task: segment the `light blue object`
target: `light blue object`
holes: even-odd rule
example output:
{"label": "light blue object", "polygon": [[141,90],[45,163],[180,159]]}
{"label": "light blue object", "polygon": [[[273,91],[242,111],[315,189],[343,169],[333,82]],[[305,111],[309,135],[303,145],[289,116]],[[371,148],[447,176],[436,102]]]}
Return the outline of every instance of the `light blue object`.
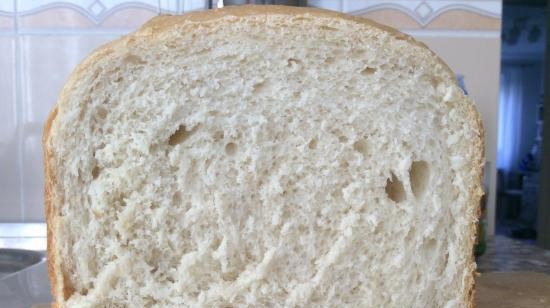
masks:
{"label": "light blue object", "polygon": [[459,87],[463,90],[464,94],[468,95],[468,91],[466,89],[464,79],[464,75],[460,74],[457,74],[456,77]]}

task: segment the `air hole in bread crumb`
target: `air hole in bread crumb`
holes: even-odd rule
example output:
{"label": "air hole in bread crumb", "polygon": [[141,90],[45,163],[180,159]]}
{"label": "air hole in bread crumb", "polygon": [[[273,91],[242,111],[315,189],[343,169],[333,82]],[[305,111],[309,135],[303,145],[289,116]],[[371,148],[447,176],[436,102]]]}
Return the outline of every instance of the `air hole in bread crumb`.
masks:
{"label": "air hole in bread crumb", "polygon": [[[206,47],[204,48],[203,48],[195,52],[194,54],[197,55],[208,53],[213,50],[212,49],[211,47]],[[234,55],[232,55],[227,56],[230,57]]]}
{"label": "air hole in bread crumb", "polygon": [[170,136],[169,141],[169,145],[174,146],[182,143],[186,140],[197,130],[198,126],[188,131],[185,125],[180,125],[178,129]]}
{"label": "air hole in bread crumb", "polygon": [[173,205],[180,205],[182,202],[181,193],[178,191],[174,193],[172,197],[172,201]]}
{"label": "air hole in bread crumb", "polygon": [[225,153],[228,155],[234,155],[236,153],[237,149],[237,145],[235,143],[231,142],[229,143],[227,143],[225,147]]}
{"label": "air hole in bread crumb", "polygon": [[216,237],[211,240],[210,248],[214,251],[215,251],[219,248],[222,243],[222,240],[218,237]]}
{"label": "air hole in bread crumb", "polygon": [[309,142],[308,147],[309,149],[313,149],[312,150],[317,148],[317,139],[314,138]]}
{"label": "air hole in bread crumb", "polygon": [[436,89],[440,83],[442,81],[438,78],[432,77],[430,80],[431,85]]}
{"label": "air hole in bread crumb", "polygon": [[367,156],[369,153],[369,147],[368,142],[364,139],[362,139],[355,142],[354,142],[353,146],[354,150],[360,153],[365,156]]}
{"label": "air hole in bread crumb", "polygon": [[437,240],[433,238],[428,238],[430,239],[424,239],[420,249],[420,252],[423,256],[423,260],[432,260],[435,255],[437,246]]}
{"label": "air hole in bread crumb", "polygon": [[417,271],[414,276],[414,278],[415,284],[419,284],[420,282],[420,277],[421,277],[419,273]]}
{"label": "air hole in bread crumb", "polygon": [[302,63],[300,60],[293,58],[289,58],[287,61],[287,66],[289,67],[293,67]]}
{"label": "air hole in bread crumb", "polygon": [[[236,281],[239,276],[239,272],[235,271],[227,271],[229,272],[222,273],[222,279],[227,282],[231,282]],[[229,306],[221,306],[224,307],[233,307],[228,305]]]}
{"label": "air hole in bread crumb", "polygon": [[100,105],[97,109],[96,113],[98,118],[102,120],[106,118],[107,114],[107,109],[105,107],[101,106]]}
{"label": "air hole in bread crumb", "polygon": [[101,169],[97,166],[95,166],[92,170],[92,177],[93,179],[97,179],[101,171]]}
{"label": "air hole in bread crumb", "polygon": [[335,62],[335,58],[333,57],[326,57],[324,61],[326,64],[331,64]]}
{"label": "air hole in bread crumb", "polygon": [[371,67],[367,67],[369,66],[365,67],[361,72],[361,75],[366,76],[374,74],[376,71],[376,69]]}
{"label": "air hole in bread crumb", "polygon": [[151,295],[148,295],[144,296],[144,301],[143,306],[146,307],[158,306],[159,302],[159,301],[152,296]]}
{"label": "air hole in bread crumb", "polygon": [[353,48],[351,52],[352,58],[358,58],[362,56],[366,53],[366,50],[361,48]]}
{"label": "air hole in bread crumb", "polygon": [[383,223],[379,222],[381,223],[377,223],[373,232],[374,234],[378,234],[382,232],[384,225],[383,227]]}
{"label": "air hole in bread crumb", "polygon": [[379,67],[381,67],[383,71],[392,70],[394,69],[396,65],[395,64],[386,62],[386,63],[383,64]]}
{"label": "air hole in bread crumb", "polygon": [[406,196],[403,184],[392,172],[391,174],[391,179],[387,179],[385,190],[386,193],[391,200],[398,203],[404,200],[405,200]]}
{"label": "air hole in bread crumb", "polygon": [[204,161],[204,170],[208,171],[208,169],[212,162],[212,159],[208,158],[205,160]]}
{"label": "air hole in bread crumb", "polygon": [[86,114],[88,110],[88,106],[92,105],[91,104],[91,99],[89,98],[88,97],[82,105],[82,108],[79,113],[79,119],[81,119],[82,120]]}
{"label": "air hole in bread crumb", "polygon": [[411,187],[413,193],[416,198],[420,198],[424,196],[426,192],[429,181],[430,175],[428,163],[424,161],[414,161],[411,165],[409,172]]}
{"label": "air hole in bread crumb", "polygon": [[264,81],[257,83],[253,85],[253,93],[256,94],[260,93],[264,90],[266,89],[267,83]]}
{"label": "air hole in bread crumb", "polygon": [[226,55],[222,57],[221,58],[222,61],[227,61],[225,62],[233,61],[237,59],[238,59],[238,55],[236,54],[232,54],[230,55]]}
{"label": "air hole in bread crumb", "polygon": [[405,237],[405,243],[409,243],[414,239],[415,235],[416,232],[414,227],[411,227],[408,231]]}
{"label": "air hole in bread crumb", "polygon": [[348,139],[347,137],[342,135],[343,136],[339,136],[338,138],[339,142],[344,143],[345,143],[349,140]]}
{"label": "air hole in bread crumb", "polygon": [[172,41],[168,42],[167,42],[163,45],[169,49],[174,49],[178,47],[178,42]]}
{"label": "air hole in bread crumb", "polygon": [[320,28],[324,30],[331,31],[337,31],[338,29],[336,28],[324,25],[321,25]]}
{"label": "air hole in bread crumb", "polygon": [[438,265],[436,269],[436,272],[440,275],[444,272],[448,264],[449,254],[449,252],[446,252],[443,259]]}
{"label": "air hole in bread crumb", "polygon": [[224,131],[219,130],[219,131],[214,132],[213,137],[214,140],[217,141],[223,140],[224,136]]}
{"label": "air hole in bread crumb", "polygon": [[128,64],[134,64],[134,65],[138,64],[142,64],[146,63],[142,58],[136,55],[130,54],[128,55],[126,55],[122,60],[123,63]]}

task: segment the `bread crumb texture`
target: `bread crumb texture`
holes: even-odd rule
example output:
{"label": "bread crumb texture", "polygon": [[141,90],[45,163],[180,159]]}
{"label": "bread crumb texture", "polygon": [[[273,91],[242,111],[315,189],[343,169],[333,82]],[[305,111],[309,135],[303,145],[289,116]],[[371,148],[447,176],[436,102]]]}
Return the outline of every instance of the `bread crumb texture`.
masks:
{"label": "bread crumb texture", "polygon": [[355,20],[306,13],[227,16],[201,21],[182,19],[177,22],[149,26],[102,49],[82,64],[64,90],[45,146],[52,152],[47,161],[53,173],[52,234],[65,280],[57,282],[75,289],[69,296],[56,295],[60,307],[467,307],[475,265],[470,254],[477,211],[475,203],[480,174],[481,138],[477,115],[447,69],[430,51],[408,39]]}

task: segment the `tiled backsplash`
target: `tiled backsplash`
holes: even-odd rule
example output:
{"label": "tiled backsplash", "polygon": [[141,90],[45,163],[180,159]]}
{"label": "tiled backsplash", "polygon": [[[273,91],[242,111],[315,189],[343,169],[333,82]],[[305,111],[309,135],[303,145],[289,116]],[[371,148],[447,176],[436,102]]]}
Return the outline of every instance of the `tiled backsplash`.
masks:
{"label": "tiled backsplash", "polygon": [[[60,90],[69,74],[80,61],[95,48],[135,29],[152,17],[159,14],[178,14],[187,11],[207,9],[210,4],[218,1],[198,0],[0,0],[0,222],[26,222],[43,221],[43,173],[41,143],[42,127],[49,111],[56,101]],[[487,159],[493,162],[496,155],[496,126],[500,32],[501,0],[490,0],[302,0],[295,3],[331,9],[367,17],[379,22],[404,30],[437,51],[454,70],[465,75],[466,84],[482,115],[486,129]],[[489,216],[494,216],[494,189],[490,189]],[[276,3],[281,1],[256,1],[240,0],[230,3],[271,2]]]}

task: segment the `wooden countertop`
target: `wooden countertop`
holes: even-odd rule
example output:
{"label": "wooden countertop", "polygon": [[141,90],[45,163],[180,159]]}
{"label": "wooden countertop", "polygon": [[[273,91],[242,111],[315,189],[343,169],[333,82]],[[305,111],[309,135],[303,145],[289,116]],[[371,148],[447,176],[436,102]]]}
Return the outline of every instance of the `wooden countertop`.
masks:
{"label": "wooden countertop", "polygon": [[481,308],[550,308],[550,275],[542,273],[532,272],[491,272],[481,274],[476,280],[476,307]]}
{"label": "wooden countertop", "polygon": [[[550,308],[550,275],[533,272],[490,272],[481,274],[476,280],[476,308]],[[33,305],[32,308],[48,308],[49,304],[40,304],[38,305]]]}

